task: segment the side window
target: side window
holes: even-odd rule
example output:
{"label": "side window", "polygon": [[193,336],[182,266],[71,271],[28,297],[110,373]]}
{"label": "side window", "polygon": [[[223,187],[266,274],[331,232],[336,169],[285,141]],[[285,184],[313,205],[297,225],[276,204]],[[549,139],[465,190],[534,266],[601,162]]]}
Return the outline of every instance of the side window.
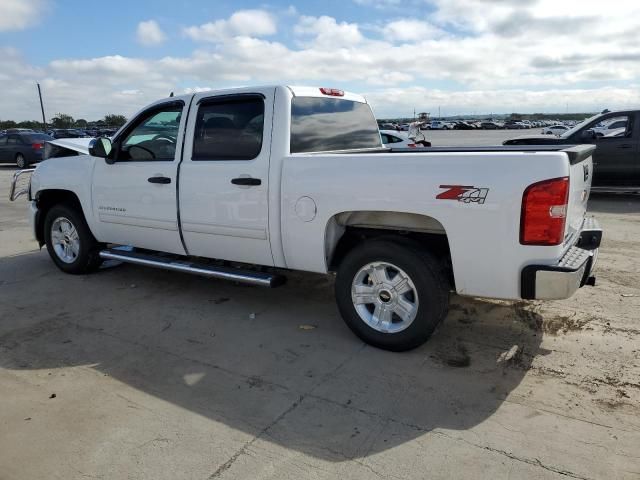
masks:
{"label": "side window", "polygon": [[20,139],[19,135],[15,134],[11,134],[10,136],[9,134],[7,141],[7,145],[21,145],[22,143],[21,139]]}
{"label": "side window", "polygon": [[381,136],[382,142],[383,144],[387,144],[391,143],[391,138],[389,135],[385,134],[382,133]]}
{"label": "side window", "polygon": [[254,96],[242,96],[234,98],[216,98],[203,101],[199,106],[196,120],[192,159],[197,161],[216,160],[252,160],[260,154],[262,147],[264,123],[264,101],[262,97]]}
{"label": "side window", "polygon": [[183,106],[175,103],[168,106],[157,108],[143,114],[141,118],[132,125],[118,140],[117,152],[115,153],[117,161],[173,161],[175,156],[178,133]]}
{"label": "side window", "polygon": [[629,137],[631,135],[633,127],[633,117],[624,115],[606,119],[607,120],[602,121],[603,127],[599,129],[596,129],[597,141],[607,141],[613,138]]}
{"label": "side window", "polygon": [[6,135],[0,135],[0,146],[5,146],[7,144],[7,140],[8,136]]}

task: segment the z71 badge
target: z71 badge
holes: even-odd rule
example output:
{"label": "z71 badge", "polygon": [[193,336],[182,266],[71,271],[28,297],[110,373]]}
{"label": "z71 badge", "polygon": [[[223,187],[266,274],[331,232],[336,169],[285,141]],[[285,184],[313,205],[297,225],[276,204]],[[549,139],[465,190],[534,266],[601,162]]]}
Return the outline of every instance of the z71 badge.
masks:
{"label": "z71 badge", "polygon": [[441,185],[438,187],[446,190],[437,195],[435,199],[448,200],[454,200],[466,203],[473,203],[484,204],[490,188],[481,188],[473,186],[455,185]]}

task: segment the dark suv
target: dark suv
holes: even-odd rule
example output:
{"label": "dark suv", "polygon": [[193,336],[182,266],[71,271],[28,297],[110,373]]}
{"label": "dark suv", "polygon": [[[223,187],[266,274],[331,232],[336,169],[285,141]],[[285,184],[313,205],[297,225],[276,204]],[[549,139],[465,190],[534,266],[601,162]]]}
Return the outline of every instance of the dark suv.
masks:
{"label": "dark suv", "polygon": [[606,110],[601,113],[587,119],[559,136],[547,135],[523,136],[504,141],[503,145],[560,145],[593,144],[597,147],[593,156],[593,190],[629,190],[640,191],[640,110],[618,111],[613,112]]}

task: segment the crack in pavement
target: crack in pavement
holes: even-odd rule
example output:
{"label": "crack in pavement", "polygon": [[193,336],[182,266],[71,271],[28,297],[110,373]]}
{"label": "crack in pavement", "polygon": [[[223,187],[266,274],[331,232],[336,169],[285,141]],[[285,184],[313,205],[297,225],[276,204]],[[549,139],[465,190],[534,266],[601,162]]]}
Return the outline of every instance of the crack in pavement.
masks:
{"label": "crack in pavement", "polygon": [[218,469],[207,478],[211,480],[218,478],[235,463],[236,460],[245,453],[250,446],[261,437],[267,433],[270,429],[278,423],[290,413],[296,409],[304,399],[304,396],[300,396],[298,399],[268,425],[264,427],[261,431],[248,441],[224,463],[218,467]]}
{"label": "crack in pavement", "polygon": [[234,464],[242,455],[247,453],[248,448],[260,438],[265,435],[268,435],[269,430],[272,428],[293,411],[309,396],[313,390],[332,377],[367,346],[363,343],[358,350],[354,352],[324,376],[325,377],[315,384],[305,393],[299,396],[297,400],[292,405],[269,424],[250,440],[247,442],[213,473],[207,479],[212,480],[218,478]]}

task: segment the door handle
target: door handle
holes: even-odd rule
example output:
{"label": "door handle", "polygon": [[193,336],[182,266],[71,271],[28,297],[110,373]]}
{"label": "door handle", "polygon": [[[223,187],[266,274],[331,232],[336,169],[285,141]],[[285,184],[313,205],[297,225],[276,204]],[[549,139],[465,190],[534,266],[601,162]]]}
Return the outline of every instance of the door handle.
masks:
{"label": "door handle", "polygon": [[261,185],[261,179],[249,177],[240,177],[236,178],[232,178],[231,183],[235,185],[248,186],[256,186]]}
{"label": "door handle", "polygon": [[628,149],[632,147],[632,145],[628,144],[623,144],[619,146],[618,147],[618,148],[623,149]]}
{"label": "door handle", "polygon": [[170,184],[171,182],[171,178],[162,176],[155,176],[147,178],[149,183],[160,184]]}

